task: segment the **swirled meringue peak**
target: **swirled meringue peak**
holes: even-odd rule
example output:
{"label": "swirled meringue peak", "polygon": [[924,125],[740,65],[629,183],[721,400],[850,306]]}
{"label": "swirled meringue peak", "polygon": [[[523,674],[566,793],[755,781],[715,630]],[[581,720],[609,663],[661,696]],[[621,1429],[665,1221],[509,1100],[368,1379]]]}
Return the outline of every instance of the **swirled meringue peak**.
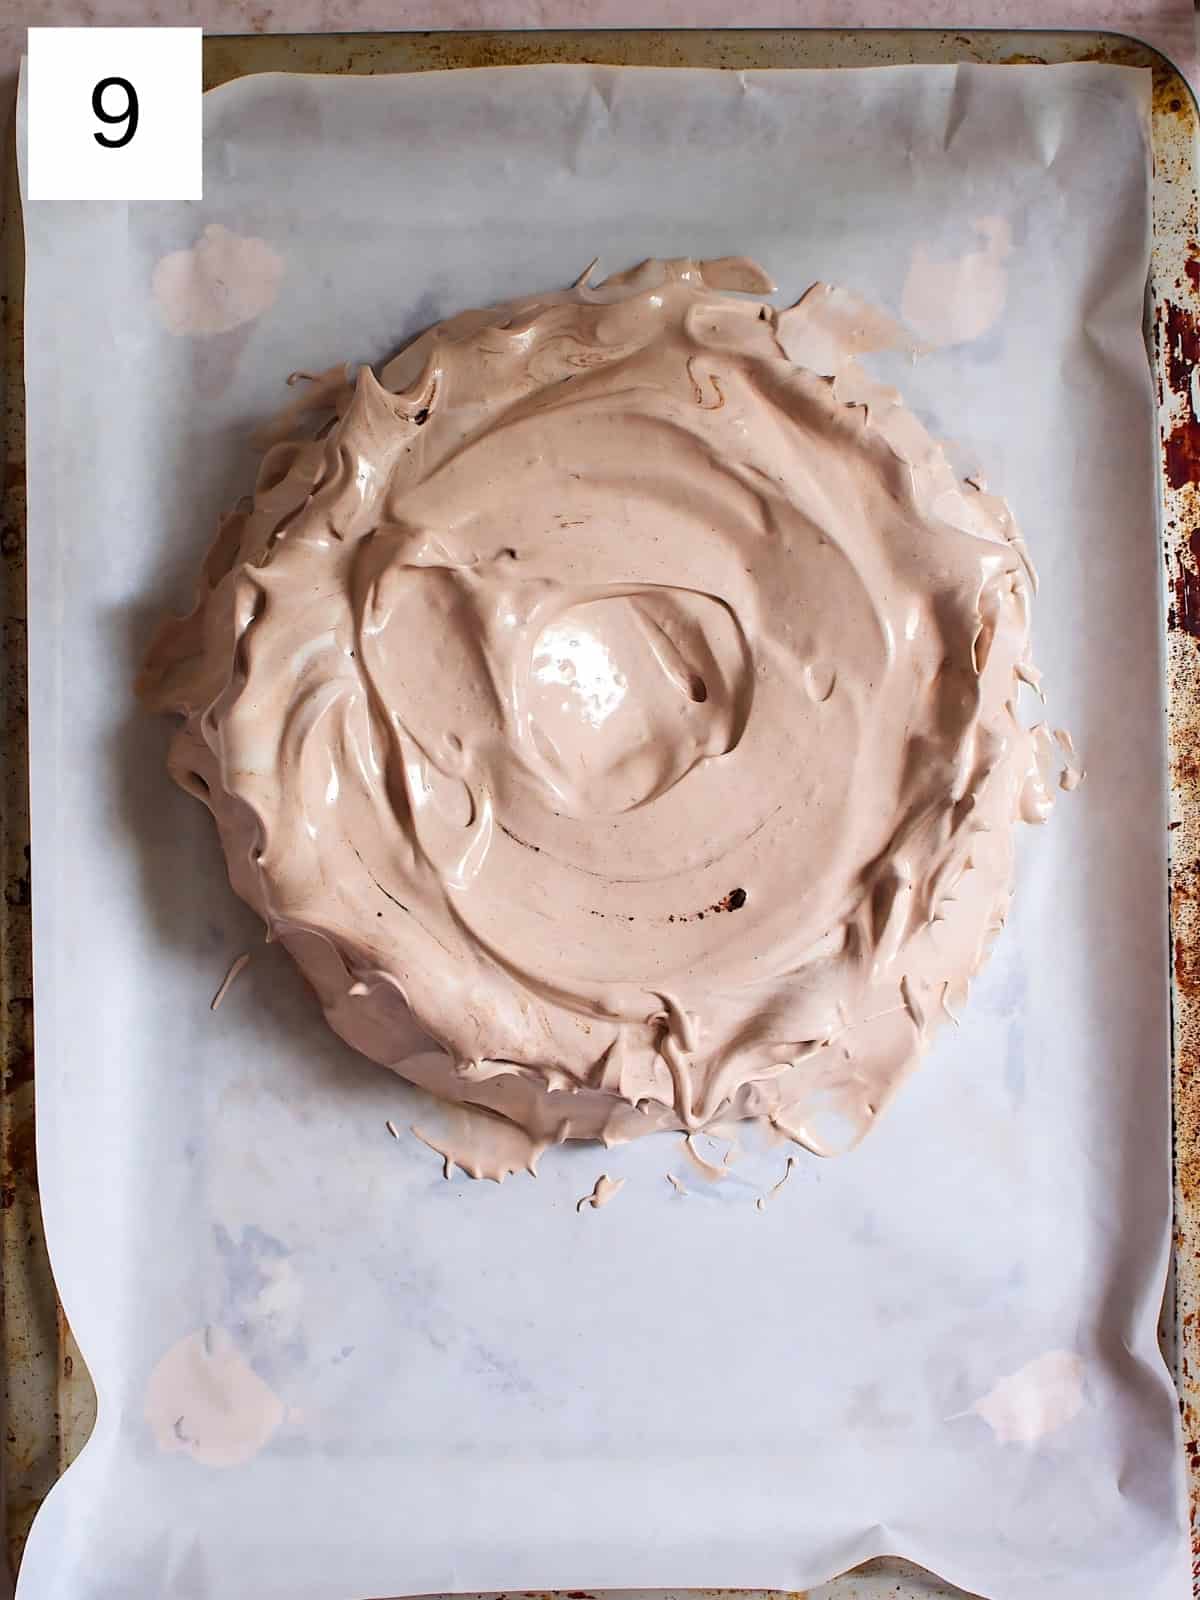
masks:
{"label": "swirled meringue peak", "polygon": [[820,1155],[861,1138],[979,969],[1010,904],[1014,822],[1044,820],[1059,759],[1049,729],[1019,720],[1018,683],[1038,684],[1028,651],[1034,572],[1005,504],[957,478],[918,420],[853,360],[880,339],[881,317],[842,292],[819,284],[782,313],[760,299],[774,286],[752,261],[650,261],[628,274],[455,317],[430,329],[383,367],[308,381],[285,440],[266,453],[253,499],[224,519],[191,615],[160,630],[139,685],[151,706],[182,715],[170,769],[215,815],[235,888],[298,960],[335,1030],[360,1051],[447,1099],[486,1110],[501,1138],[606,1140],[758,1117]]}

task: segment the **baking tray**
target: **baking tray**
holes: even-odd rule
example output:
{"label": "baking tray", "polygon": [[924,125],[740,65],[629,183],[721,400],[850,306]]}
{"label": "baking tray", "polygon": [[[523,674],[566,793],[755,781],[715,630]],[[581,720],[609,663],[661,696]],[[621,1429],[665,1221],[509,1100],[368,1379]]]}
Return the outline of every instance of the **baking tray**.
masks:
{"label": "baking tray", "polygon": [[[1200,1600],[1200,834],[1200,258],[1196,158],[1200,120],[1190,91],[1179,72],[1152,48],[1120,35],[1053,31],[693,30],[458,32],[211,37],[204,44],[204,87],[263,71],[363,74],[554,62],[750,69],[976,62],[1016,64],[1105,61],[1151,69],[1154,240],[1145,327],[1157,374],[1170,776],[1169,831],[1175,1211],[1173,1267],[1159,1333],[1179,1391],[1190,1476],[1195,1597]],[[0,1088],[0,1326],[6,1382],[5,1436],[0,1457],[7,1553],[15,1571],[35,1512],[54,1481],[83,1447],[95,1417],[95,1394],[54,1292],[42,1231],[36,1176],[25,670],[25,447],[22,372],[23,245],[12,140],[4,172],[0,374],[4,405],[3,507],[0,520],[2,782],[0,786],[0,1049],[4,1075]],[[882,1559],[810,1592],[811,1600],[952,1600],[963,1595],[905,1562]]]}

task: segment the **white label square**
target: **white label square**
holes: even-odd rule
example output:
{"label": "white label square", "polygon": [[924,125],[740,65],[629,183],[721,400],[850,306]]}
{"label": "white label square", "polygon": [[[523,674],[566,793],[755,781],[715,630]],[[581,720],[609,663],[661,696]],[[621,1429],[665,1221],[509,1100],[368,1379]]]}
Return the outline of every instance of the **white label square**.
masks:
{"label": "white label square", "polygon": [[28,192],[30,200],[199,200],[202,196],[202,61],[200,28],[28,28],[27,90]]}

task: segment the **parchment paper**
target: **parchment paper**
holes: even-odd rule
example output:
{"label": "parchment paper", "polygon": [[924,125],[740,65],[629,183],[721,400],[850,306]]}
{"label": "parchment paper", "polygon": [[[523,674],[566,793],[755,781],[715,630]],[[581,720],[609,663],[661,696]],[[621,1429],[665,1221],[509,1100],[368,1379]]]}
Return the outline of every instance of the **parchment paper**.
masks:
{"label": "parchment paper", "polygon": [[[342,81],[271,76],[238,82],[208,96],[203,203],[27,206],[30,634],[39,1162],[43,1205],[61,1297],[101,1394],[97,1434],[38,1517],[20,1582],[22,1600],[332,1600],[420,1591],[712,1586],[804,1588],[877,1553],[904,1553],[967,1588],[1008,1600],[1184,1600],[1188,1581],[1175,1403],[1155,1342],[1169,1225],[1163,738],[1151,394],[1140,323],[1148,256],[1147,79],[1126,69],[1089,66],[754,73],[546,68]],[[1016,910],[965,1013],[858,1152],[828,1164],[806,1157],[761,1213],[754,1203],[784,1171],[782,1148],[744,1152],[723,1183],[704,1185],[671,1140],[550,1153],[537,1180],[444,1182],[439,1161],[406,1133],[423,1100],[334,1041],[298,977],[228,890],[209,819],[164,774],[165,729],[133,706],[129,683],[156,616],[184,603],[219,511],[253,482],[249,429],[278,409],[288,371],[384,355],[434,317],[575,277],[594,254],[612,271],[648,255],[735,253],[766,263],[786,300],[825,277],[899,310],[913,265],[948,306],[943,347],[892,372],[931,427],[1012,501],[1043,575],[1035,629],[1055,721],[1075,730],[1090,776],[1046,830],[1022,836]],[[156,264],[213,225],[263,241],[283,266],[229,289],[240,326],[189,336],[152,292]],[[601,1171],[629,1180],[604,1211],[575,1210]],[[207,1005],[230,959],[254,955],[216,1014]],[[165,1427],[178,1365],[200,1374]]]}

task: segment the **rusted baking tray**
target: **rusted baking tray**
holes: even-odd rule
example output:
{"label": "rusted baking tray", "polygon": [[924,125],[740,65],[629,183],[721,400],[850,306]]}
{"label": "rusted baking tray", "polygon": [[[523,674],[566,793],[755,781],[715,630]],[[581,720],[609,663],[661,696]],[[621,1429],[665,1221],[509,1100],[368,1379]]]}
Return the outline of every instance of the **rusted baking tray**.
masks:
{"label": "rusted baking tray", "polygon": [[[1200,997],[1200,370],[1200,251],[1196,181],[1197,107],[1181,76],[1161,55],[1134,40],[1112,34],[768,29],[217,36],[204,41],[204,87],[260,71],[366,74],[551,62],[746,68],[844,67],[912,63],[1054,63],[1097,60],[1150,68],[1153,74],[1154,240],[1146,332],[1156,369],[1160,442],[1170,778],[1169,840],[1175,1145],[1175,1253],[1160,1335],[1178,1384],[1191,1477],[1195,1594],[1200,1599]],[[15,1570],[33,1517],[51,1485],[85,1443],[96,1412],[93,1390],[58,1304],[43,1241],[35,1170],[25,682],[25,515],[22,356],[23,251],[11,129],[4,192],[3,308],[4,500],[0,536],[3,625],[0,846],[5,895],[0,908],[0,1247],[6,1411],[2,1457],[7,1552]],[[808,1600],[950,1600],[960,1593],[903,1562],[880,1560],[812,1592]]]}

